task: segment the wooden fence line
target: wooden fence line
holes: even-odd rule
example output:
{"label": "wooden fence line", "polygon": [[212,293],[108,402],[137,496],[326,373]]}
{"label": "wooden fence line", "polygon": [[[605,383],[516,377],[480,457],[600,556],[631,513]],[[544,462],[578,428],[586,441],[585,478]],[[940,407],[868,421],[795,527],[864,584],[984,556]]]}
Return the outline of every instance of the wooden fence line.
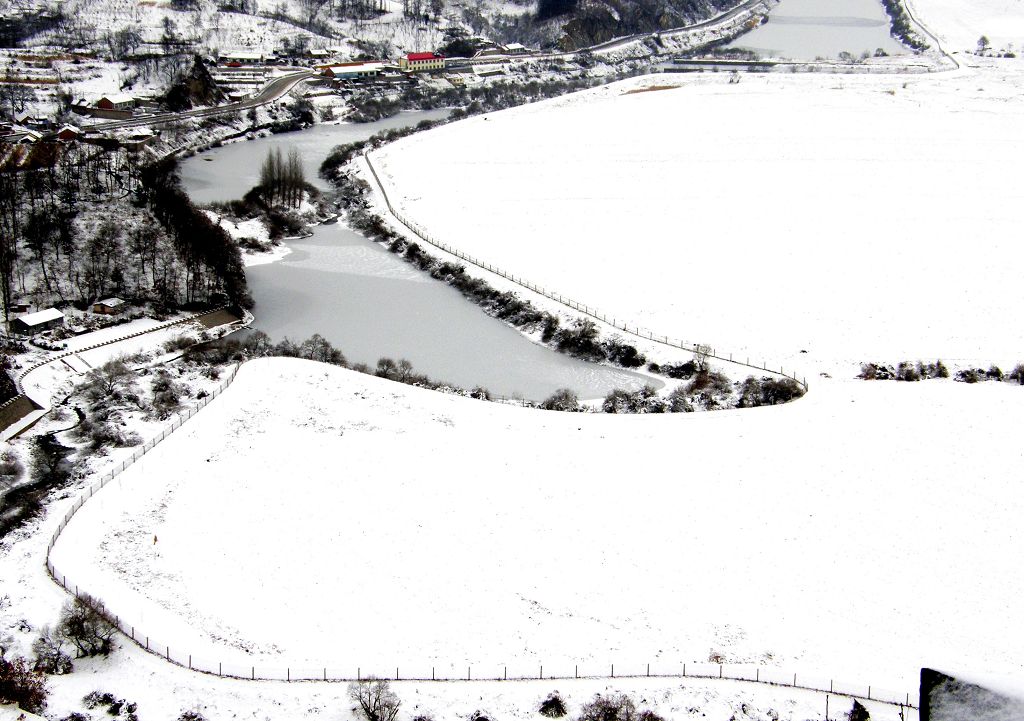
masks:
{"label": "wooden fence line", "polygon": [[[395,209],[379,176],[369,156],[369,152],[364,152],[363,157],[380,190],[389,212],[410,231],[425,242],[464,261],[503,278],[585,315],[600,321],[633,336],[689,352],[696,352],[699,344],[671,338],[666,334],[656,334],[650,330],[606,314],[593,307],[570,298],[551,289],[541,287],[489,263],[469,255],[434,238],[422,227]],[[787,373],[783,366],[777,370],[765,361],[761,364],[751,363],[749,357],[734,357],[733,353],[711,347],[710,357],[744,366],[763,372],[788,378],[800,384],[806,392],[809,388],[806,377],[798,377],[793,373]]]}

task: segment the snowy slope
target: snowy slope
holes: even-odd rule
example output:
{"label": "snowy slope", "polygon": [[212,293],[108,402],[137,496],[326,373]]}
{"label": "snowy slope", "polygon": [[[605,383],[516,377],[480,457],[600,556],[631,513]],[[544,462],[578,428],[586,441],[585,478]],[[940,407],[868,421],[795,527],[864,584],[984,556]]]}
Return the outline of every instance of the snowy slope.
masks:
{"label": "snowy slope", "polygon": [[790,406],[692,416],[582,416],[511,408],[404,387],[340,369],[291,359],[250,361],[226,393],[86,505],[61,536],[51,558],[64,576],[99,595],[157,645],[174,644],[175,653],[238,668],[404,669],[407,674],[499,673],[524,674],[542,663],[549,674],[602,673],[611,662],[626,670],[677,668],[717,650],[730,662],[758,663],[898,689],[914,689],[921,664],[1019,670],[1024,636],[1003,623],[1024,591],[1024,580],[1003,571],[1024,551],[1014,528],[1022,509],[1016,486],[1018,454],[1008,452],[1024,419],[1019,387],[1000,384],[820,382],[807,398]]}
{"label": "snowy slope", "polygon": [[913,13],[922,22],[946,44],[949,51],[968,51],[976,49],[979,38],[985,34],[996,50],[1010,49],[1019,52],[1024,48],[1024,4],[1019,0],[906,0]]}
{"label": "snowy slope", "polygon": [[[1024,332],[1007,321],[1023,299],[1015,268],[1021,257],[1015,174],[1024,160],[1024,146],[1015,140],[1024,117],[1020,61],[1000,76],[859,77],[779,74],[749,75],[732,85],[724,75],[652,76],[457,123],[397,141],[372,155],[394,203],[443,241],[547,288],[664,333],[786,365],[801,364],[808,375],[872,357],[1015,360]],[[423,182],[440,166],[449,182]]]}

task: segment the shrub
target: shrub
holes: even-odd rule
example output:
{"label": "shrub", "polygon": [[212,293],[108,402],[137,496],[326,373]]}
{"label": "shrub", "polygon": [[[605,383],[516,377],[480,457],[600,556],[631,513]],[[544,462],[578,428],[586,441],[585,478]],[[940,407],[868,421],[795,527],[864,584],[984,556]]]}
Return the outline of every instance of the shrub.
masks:
{"label": "shrub", "polygon": [[623,694],[604,696],[597,694],[593,700],[584,705],[580,712],[579,721],[635,721],[636,715],[635,705],[631,698]]}
{"label": "shrub", "polygon": [[673,413],[686,412],[694,412],[693,404],[690,401],[689,394],[685,386],[679,386],[670,393],[667,400],[667,407],[668,411]]}
{"label": "shrub", "polygon": [[180,407],[180,400],[184,393],[184,387],[174,381],[170,373],[162,368],[156,371],[151,384],[151,389],[153,396],[153,408],[158,418],[164,420]]}
{"label": "shrub", "polygon": [[179,350],[183,350],[194,344],[195,340],[191,337],[187,335],[180,335],[163,343],[163,348],[166,353],[171,353]]}
{"label": "shrub", "polygon": [[186,710],[180,714],[177,721],[206,721],[205,717],[198,710]]}
{"label": "shrub", "polygon": [[106,712],[111,716],[120,717],[123,711],[125,721],[139,721],[136,714],[137,708],[137,704],[132,702],[128,702],[124,699],[119,699],[115,695],[108,692],[103,692],[95,691],[88,694],[83,698],[83,702],[86,708],[93,709],[99,707],[106,707]]}
{"label": "shrub", "polygon": [[1003,373],[999,367],[995,365],[991,365],[986,373],[986,377],[991,380],[1002,381],[1004,377]]}
{"label": "shrub", "polygon": [[689,396],[699,405],[707,410],[727,406],[732,393],[731,385],[728,378],[720,372],[711,370],[703,370],[696,373],[687,388]]}
{"label": "shrub", "polygon": [[789,402],[802,397],[805,393],[803,386],[796,381],[790,378],[780,378],[776,379],[768,378],[763,378],[761,382],[762,392],[762,402],[766,405],[775,405]]}
{"label": "shrub", "polygon": [[677,364],[665,364],[657,367],[657,370],[651,369],[654,372],[659,372],[673,379],[683,379],[687,380],[693,377],[697,371],[697,365],[692,361],[686,361],[685,363]]}
{"label": "shrub", "polygon": [[11,449],[6,449],[0,456],[0,483],[4,484],[8,487],[13,487],[23,474],[25,469],[18,457]]}
{"label": "shrub", "polygon": [[113,649],[113,638],[116,628],[107,617],[106,610],[102,602],[86,594],[82,595],[66,603],[63,610],[57,632],[73,644],[77,651],[79,657],[100,655],[107,656]]}
{"label": "shrub", "polygon": [[620,366],[628,368],[635,368],[643,365],[646,360],[644,356],[632,345],[623,343],[619,338],[612,338],[604,343],[604,349],[608,359],[612,362]]}
{"label": "shrub", "polygon": [[916,366],[908,362],[900,362],[898,365],[896,375],[896,379],[900,381],[906,381],[913,382],[921,380],[921,375]]}
{"label": "shrub", "polygon": [[350,683],[348,689],[349,698],[359,706],[368,721],[393,721],[397,715],[401,702],[395,693],[390,689],[389,682],[385,679],[370,678]]}
{"label": "shrub", "polygon": [[550,343],[558,332],[560,324],[559,318],[550,314],[544,314],[543,319],[543,328],[541,336],[542,343]]}
{"label": "shrub", "polygon": [[956,381],[971,384],[978,382],[985,379],[985,373],[980,369],[963,369],[958,371],[955,378]]}
{"label": "shrub", "polygon": [[618,414],[627,413],[664,413],[667,409],[667,403],[658,396],[656,391],[652,386],[648,385],[643,388],[633,392],[617,389],[610,392],[605,398],[602,405],[602,410],[607,413],[614,413]]}
{"label": "shrub", "polygon": [[602,345],[597,342],[598,332],[596,324],[588,319],[577,319],[572,328],[564,328],[559,330],[554,337],[558,350],[587,360],[599,361],[606,359],[606,353]]}
{"label": "shrub", "polygon": [[539,713],[544,716],[550,718],[560,718],[566,716],[567,710],[564,703],[557,692],[553,692],[540,704]]}
{"label": "shrub", "polygon": [[109,706],[117,701],[117,697],[108,692],[93,691],[83,697],[83,703],[87,709],[93,709],[102,706]]}
{"label": "shrub", "polygon": [[46,705],[47,691],[43,672],[32,669],[24,658],[18,657],[9,660],[0,654],[0,702],[15,704],[25,711],[32,713],[40,713]]}
{"label": "shrub", "polygon": [[568,389],[563,388],[557,390],[540,404],[540,408],[550,410],[572,412],[580,410],[578,399],[575,393]]}
{"label": "shrub", "polygon": [[33,642],[32,649],[35,659],[34,669],[52,675],[63,675],[73,672],[72,659],[63,651],[68,642],[60,633],[55,632],[45,625],[41,630],[40,636]]}
{"label": "shrub", "polygon": [[1006,380],[1016,381],[1019,385],[1024,385],[1024,364],[1017,364],[1013,370],[1006,376]]}
{"label": "shrub", "polygon": [[756,407],[762,405],[763,391],[761,381],[753,376],[749,376],[740,386],[738,396],[737,407],[742,408]]}
{"label": "shrub", "polygon": [[870,715],[866,708],[857,700],[855,698],[851,711],[847,714],[849,721],[870,721]]}

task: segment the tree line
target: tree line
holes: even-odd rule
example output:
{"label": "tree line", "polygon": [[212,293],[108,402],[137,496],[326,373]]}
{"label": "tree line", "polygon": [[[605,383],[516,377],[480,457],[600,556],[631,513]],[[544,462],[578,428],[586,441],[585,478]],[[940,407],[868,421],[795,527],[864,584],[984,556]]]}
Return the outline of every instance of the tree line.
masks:
{"label": "tree line", "polygon": [[110,294],[153,303],[165,309],[210,302],[219,294],[241,305],[250,303],[239,251],[229,236],[193,206],[180,186],[175,163],[141,164],[138,156],[122,149],[43,142],[32,146],[0,145],[0,291],[6,314],[14,301],[20,300],[40,306],[52,304],[87,304]]}

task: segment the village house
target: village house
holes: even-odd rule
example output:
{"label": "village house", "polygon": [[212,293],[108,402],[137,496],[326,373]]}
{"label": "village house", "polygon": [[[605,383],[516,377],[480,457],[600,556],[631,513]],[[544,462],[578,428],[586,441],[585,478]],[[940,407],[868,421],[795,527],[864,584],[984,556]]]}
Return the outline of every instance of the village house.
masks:
{"label": "village house", "polygon": [[231,51],[233,52],[222,53],[218,58],[219,62],[230,67],[239,67],[243,65],[260,65],[265,63],[273,57],[256,51]]}
{"label": "village house", "polygon": [[30,335],[54,328],[63,326],[65,318],[62,312],[54,308],[50,308],[13,319],[10,324],[12,332],[24,335]]}
{"label": "village house", "polygon": [[409,53],[399,59],[399,66],[401,70],[408,72],[427,72],[437,70],[443,70],[445,66],[445,60],[444,56],[429,52],[423,52],[421,53]]}
{"label": "village house", "polygon": [[64,125],[57,131],[56,138],[61,141],[68,142],[81,140],[84,134],[82,130],[76,126],[68,124]]}
{"label": "village house", "polygon": [[384,71],[384,63],[379,61],[371,61],[367,62],[351,62],[321,66],[317,69],[326,77],[337,80],[346,80],[372,78],[378,77]]}
{"label": "village house", "polygon": [[137,99],[131,95],[122,93],[103,95],[95,104],[98,109],[107,110],[130,111],[136,107]]}
{"label": "village house", "polygon": [[122,312],[126,306],[126,301],[117,297],[111,297],[94,302],[92,306],[92,312],[97,314],[110,315],[116,315]]}

